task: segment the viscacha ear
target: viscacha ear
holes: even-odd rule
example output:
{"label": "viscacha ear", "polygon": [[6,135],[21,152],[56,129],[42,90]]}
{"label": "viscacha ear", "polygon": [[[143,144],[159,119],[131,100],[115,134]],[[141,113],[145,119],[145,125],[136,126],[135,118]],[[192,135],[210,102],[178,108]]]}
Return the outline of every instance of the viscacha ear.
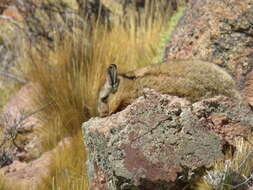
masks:
{"label": "viscacha ear", "polygon": [[117,70],[117,66],[115,64],[111,64],[111,66],[110,64],[107,70],[107,81],[111,88],[111,92],[114,93],[117,91],[119,83],[118,75]]}

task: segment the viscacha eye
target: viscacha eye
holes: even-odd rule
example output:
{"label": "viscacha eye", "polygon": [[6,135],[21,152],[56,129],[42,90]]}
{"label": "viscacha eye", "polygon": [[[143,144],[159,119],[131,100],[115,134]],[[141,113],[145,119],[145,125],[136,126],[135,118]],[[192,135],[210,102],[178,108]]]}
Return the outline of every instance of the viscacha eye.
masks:
{"label": "viscacha eye", "polygon": [[102,97],[101,100],[103,103],[107,103],[107,100],[108,96],[104,96],[106,97]]}

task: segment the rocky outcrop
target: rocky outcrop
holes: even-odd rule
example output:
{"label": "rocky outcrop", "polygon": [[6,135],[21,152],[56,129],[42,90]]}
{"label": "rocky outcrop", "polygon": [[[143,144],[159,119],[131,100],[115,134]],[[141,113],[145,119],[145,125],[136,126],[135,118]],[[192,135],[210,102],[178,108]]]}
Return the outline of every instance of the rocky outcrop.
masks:
{"label": "rocky outcrop", "polygon": [[52,158],[55,157],[55,154],[59,154],[65,147],[70,145],[71,139],[72,138],[64,138],[63,140],[59,142],[57,146],[52,150],[47,152],[44,152],[39,158],[29,162],[24,162],[17,160],[16,160],[10,165],[4,167],[0,169],[0,173],[4,176],[6,181],[10,184],[14,180],[17,184],[24,185],[29,189],[36,189],[36,186],[40,184],[45,176],[48,176],[50,172],[48,167],[50,164]]}
{"label": "rocky outcrop", "polygon": [[[8,91],[16,84],[17,80],[19,84],[20,83],[19,79],[18,75],[20,74],[13,68],[17,65],[20,58],[20,51],[23,41],[24,34],[20,32],[20,28],[21,24],[20,25],[19,21],[21,17],[17,10],[15,6],[13,6],[13,0],[5,1],[0,1],[0,109],[5,102],[5,98],[3,94],[7,94]],[[2,7],[2,13],[1,11]]]}
{"label": "rocky outcrop", "polygon": [[224,0],[191,0],[185,12],[178,25],[174,31],[170,41],[167,45],[165,55],[165,59],[196,59],[205,60],[219,65],[224,68],[235,77],[239,88],[244,91],[247,101],[253,106],[253,97],[252,93],[253,85],[252,81],[253,55],[253,5],[252,0],[240,0],[242,1],[232,0],[228,1]]}
{"label": "rocky outcrop", "polygon": [[146,89],[145,93],[123,111],[105,118],[93,118],[83,124],[84,136],[85,144],[89,155],[87,164],[91,188],[101,190],[106,189],[110,190],[117,189],[157,189],[172,190],[181,189],[192,180],[196,179],[202,175],[205,168],[209,168],[215,161],[222,160],[227,146],[233,147],[235,140],[242,138],[246,138],[250,133],[253,122],[252,115],[248,106],[238,102],[235,102],[226,97],[220,96],[200,101],[193,104],[182,98],[168,95],[162,95],[152,90]]}
{"label": "rocky outcrop", "polygon": [[[4,152],[8,152],[11,162],[15,160],[25,161],[29,161],[41,155],[42,151],[41,143],[36,134],[35,136],[35,129],[41,128],[41,123],[35,114],[28,117],[27,116],[38,109],[33,106],[33,100],[31,96],[39,88],[38,84],[30,83],[25,85],[16,93],[11,96],[7,104],[3,108],[1,117],[2,125],[3,125],[1,130],[4,132],[0,143],[1,145],[0,160],[2,160],[2,154],[4,148]],[[17,133],[17,139],[22,136],[22,141],[15,146],[14,144],[8,142],[8,141],[12,142],[13,141],[7,137],[11,133]],[[4,164],[0,164],[2,168]]]}
{"label": "rocky outcrop", "polygon": [[[43,106],[39,108],[34,106],[33,99],[33,95],[39,91],[40,85],[33,83],[27,83],[16,93],[11,96],[7,104],[3,108],[0,123],[1,130],[2,132],[0,142],[0,173],[4,178],[8,184],[12,184],[12,181],[20,185],[25,185],[29,189],[36,189],[36,186],[42,183],[44,177],[50,175],[49,166],[52,159],[62,151],[66,146],[70,146],[72,141],[71,137],[63,138],[52,150],[45,152],[42,147],[42,141],[40,137],[41,129],[44,125],[43,121],[39,119],[38,114],[49,106],[50,104]],[[16,133],[15,144],[12,138]]]}

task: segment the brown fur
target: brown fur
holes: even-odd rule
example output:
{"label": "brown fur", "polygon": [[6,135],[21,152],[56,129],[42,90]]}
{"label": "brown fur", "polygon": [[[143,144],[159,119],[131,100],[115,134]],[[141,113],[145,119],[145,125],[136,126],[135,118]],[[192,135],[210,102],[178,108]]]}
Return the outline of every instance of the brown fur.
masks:
{"label": "brown fur", "polygon": [[211,97],[217,95],[223,95],[235,98],[239,97],[238,92],[234,89],[236,89],[235,83],[231,76],[219,67],[211,63],[200,61],[175,61],[161,64],[156,64],[141,68],[128,73],[118,75],[119,83],[116,93],[110,93],[105,104],[98,103],[98,111],[100,116],[103,116],[114,113],[123,107],[132,103],[137,97],[142,95],[144,88],[150,88],[164,94],[168,94],[186,98],[192,102],[195,102],[203,98]]}

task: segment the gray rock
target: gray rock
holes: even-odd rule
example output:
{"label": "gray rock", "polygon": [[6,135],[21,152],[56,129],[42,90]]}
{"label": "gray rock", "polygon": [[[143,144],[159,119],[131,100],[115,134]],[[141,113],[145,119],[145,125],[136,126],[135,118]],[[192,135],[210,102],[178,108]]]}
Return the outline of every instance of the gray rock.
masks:
{"label": "gray rock", "polygon": [[[247,105],[234,102],[228,98],[220,96],[200,101],[192,105],[191,103],[184,99],[168,95],[162,95],[152,90],[147,89],[144,96],[140,97],[132,104],[128,106],[125,110],[105,118],[93,118],[83,124],[84,136],[84,141],[89,155],[87,164],[89,173],[90,184],[92,189],[161,189],[181,189],[192,180],[201,176],[205,168],[208,168],[213,165],[215,161],[223,159],[224,153],[224,148],[228,145],[232,146],[234,140],[238,138],[246,138],[253,123],[252,116]],[[227,129],[224,133],[223,128]]]}

